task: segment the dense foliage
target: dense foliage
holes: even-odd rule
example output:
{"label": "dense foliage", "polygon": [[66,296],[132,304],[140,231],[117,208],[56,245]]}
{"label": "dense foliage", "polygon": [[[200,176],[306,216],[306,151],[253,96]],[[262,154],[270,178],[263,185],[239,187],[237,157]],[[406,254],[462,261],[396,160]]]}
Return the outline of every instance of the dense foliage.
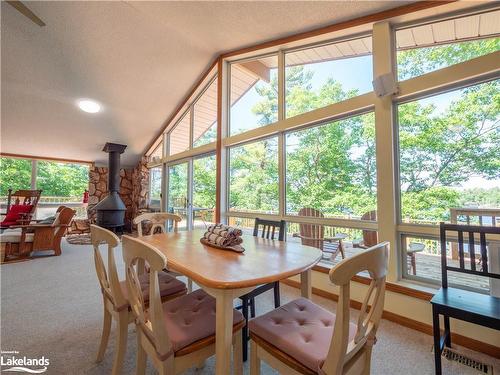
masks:
{"label": "dense foliage", "polygon": [[[42,197],[75,197],[80,201],[84,191],[88,189],[89,168],[85,165],[44,161],[37,161],[36,185],[37,189],[43,189]],[[4,196],[8,194],[9,187],[14,190],[31,188],[31,178],[32,164],[31,160],[21,159],[17,159],[2,157],[0,163],[0,196]]]}

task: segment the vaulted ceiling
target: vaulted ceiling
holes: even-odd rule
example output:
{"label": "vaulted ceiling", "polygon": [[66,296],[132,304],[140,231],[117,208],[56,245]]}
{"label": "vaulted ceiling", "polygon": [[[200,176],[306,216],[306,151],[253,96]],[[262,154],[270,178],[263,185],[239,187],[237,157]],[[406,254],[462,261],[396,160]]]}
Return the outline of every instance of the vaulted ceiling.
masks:
{"label": "vaulted ceiling", "polygon": [[[124,165],[134,165],[165,120],[176,108],[197,79],[219,53],[399,6],[408,2],[390,1],[378,1],[204,2],[25,2],[47,25],[40,28],[3,1],[1,5],[1,152],[105,162],[106,156],[101,150],[104,143],[108,141],[129,145],[122,159]],[[103,106],[103,112],[89,115],[79,110],[74,102],[81,98],[89,98],[99,101]]]}

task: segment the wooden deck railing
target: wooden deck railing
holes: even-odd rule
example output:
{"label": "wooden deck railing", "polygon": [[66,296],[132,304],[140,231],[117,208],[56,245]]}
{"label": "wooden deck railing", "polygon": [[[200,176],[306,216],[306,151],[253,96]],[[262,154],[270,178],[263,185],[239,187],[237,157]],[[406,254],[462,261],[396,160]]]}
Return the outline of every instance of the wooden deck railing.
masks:
{"label": "wooden deck railing", "polygon": [[[492,226],[496,226],[500,225],[500,208],[472,208],[469,207],[465,208],[450,208],[450,222],[455,224],[460,223],[467,223],[467,225],[473,224],[480,225]],[[458,244],[453,241],[451,245],[452,255],[452,259],[458,259]]]}

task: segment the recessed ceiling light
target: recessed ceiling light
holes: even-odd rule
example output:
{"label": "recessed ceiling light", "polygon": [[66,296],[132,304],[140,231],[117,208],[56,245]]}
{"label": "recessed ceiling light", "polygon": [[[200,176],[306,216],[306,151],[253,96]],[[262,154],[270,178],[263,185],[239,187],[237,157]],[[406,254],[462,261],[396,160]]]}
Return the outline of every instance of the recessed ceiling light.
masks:
{"label": "recessed ceiling light", "polygon": [[79,100],[77,103],[79,108],[83,111],[89,113],[96,113],[100,111],[101,109],[101,105],[95,101],[87,99],[82,99],[84,100]]}

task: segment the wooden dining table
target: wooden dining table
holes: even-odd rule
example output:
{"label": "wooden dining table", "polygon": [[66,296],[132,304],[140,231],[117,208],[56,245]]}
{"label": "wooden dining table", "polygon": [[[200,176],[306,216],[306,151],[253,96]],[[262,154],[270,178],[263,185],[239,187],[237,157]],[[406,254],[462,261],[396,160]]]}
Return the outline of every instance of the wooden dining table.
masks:
{"label": "wooden dining table", "polygon": [[193,230],[174,233],[165,233],[143,236],[140,239],[156,248],[166,256],[168,268],[183,274],[191,279],[204,290],[216,299],[216,341],[215,345],[216,359],[216,375],[226,375],[230,373],[233,317],[233,300],[251,291],[259,285],[277,281],[300,274],[301,284],[301,295],[306,298],[310,298],[312,289],[311,282],[311,268],[320,261],[322,254],[319,249],[303,245],[296,242],[286,242],[243,235],[243,246],[246,250],[241,253],[209,247],[200,243],[200,238],[204,235],[204,230]]}

